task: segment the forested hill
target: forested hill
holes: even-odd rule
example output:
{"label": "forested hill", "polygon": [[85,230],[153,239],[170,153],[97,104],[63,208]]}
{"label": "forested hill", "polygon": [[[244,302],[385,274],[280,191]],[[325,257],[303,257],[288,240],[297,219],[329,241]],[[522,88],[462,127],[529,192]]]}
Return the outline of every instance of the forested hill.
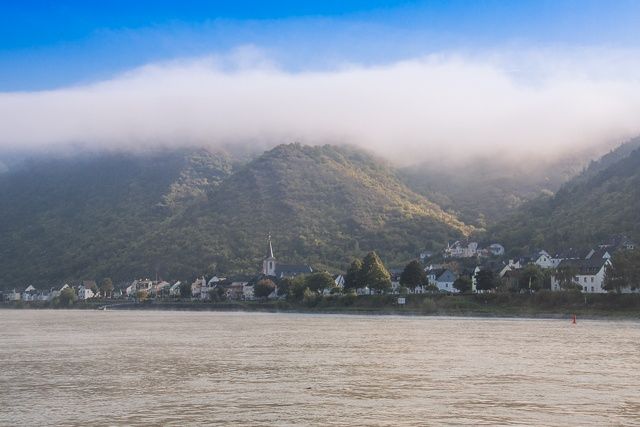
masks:
{"label": "forested hill", "polygon": [[306,261],[317,267],[341,268],[353,258],[375,248],[387,262],[404,262],[425,248],[434,249],[472,230],[455,217],[403,185],[389,166],[366,153],[354,149],[329,146],[310,147],[294,144],[277,147],[244,164],[235,164],[228,155],[204,150],[180,150],[142,155],[113,154],[69,159],[31,161],[19,170],[0,175],[0,286],[7,288],[27,285],[50,286],[72,279],[112,277],[116,280],[159,274],[164,277],[187,279],[203,273],[255,272],[259,267],[267,234],[273,234],[276,256],[283,261]]}
{"label": "forested hill", "polygon": [[554,251],[572,247],[589,247],[606,240],[614,234],[624,234],[636,241],[640,241],[640,147],[640,140],[636,139],[614,150],[598,161],[594,162],[579,175],[567,183],[553,197],[544,197],[526,203],[506,220],[489,229],[488,233],[492,239],[503,242],[507,247],[524,252],[538,248]]}

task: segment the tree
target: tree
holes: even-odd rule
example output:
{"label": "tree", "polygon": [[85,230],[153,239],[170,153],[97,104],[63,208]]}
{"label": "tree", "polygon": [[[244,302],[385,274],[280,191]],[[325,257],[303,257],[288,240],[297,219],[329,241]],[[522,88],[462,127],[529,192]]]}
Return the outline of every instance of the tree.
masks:
{"label": "tree", "polygon": [[218,285],[213,288],[214,289],[209,290],[209,293],[210,301],[215,302],[221,302],[226,300],[226,292],[224,288],[223,287]]}
{"label": "tree", "polygon": [[279,296],[283,296],[288,295],[291,291],[293,287],[294,283],[292,279],[287,277],[283,278],[282,278],[278,281],[277,290],[277,295]]}
{"label": "tree", "polygon": [[627,250],[616,252],[611,259],[611,264],[607,264],[605,268],[605,279],[603,287],[610,292],[615,292],[619,293],[626,288],[634,290],[640,287],[640,250]]}
{"label": "tree", "polygon": [[344,290],[363,288],[365,285],[362,279],[362,271],[363,265],[361,260],[355,259],[351,264],[345,276]]}
{"label": "tree", "polygon": [[95,294],[98,292],[98,288],[97,284],[93,281],[90,281],[88,286],[91,291]]}
{"label": "tree", "polygon": [[467,276],[463,275],[463,276],[458,277],[453,284],[453,287],[459,291],[461,293],[469,293],[472,289],[472,279]]}
{"label": "tree", "polygon": [[519,287],[521,290],[525,290],[529,292],[535,291],[543,288],[544,282],[544,274],[540,268],[540,267],[534,264],[529,264],[523,268],[519,281]]}
{"label": "tree", "polygon": [[60,292],[59,299],[59,304],[64,307],[67,307],[74,303],[77,299],[77,297],[76,293],[74,289],[70,287],[67,287]]}
{"label": "tree", "polygon": [[192,292],[191,285],[185,281],[186,282],[181,283],[179,288],[180,292],[180,297],[183,298],[191,298],[192,294]]}
{"label": "tree", "polygon": [[103,279],[100,285],[100,290],[105,298],[110,297],[111,297],[114,288],[113,284],[112,279],[107,277]]}
{"label": "tree", "polygon": [[315,292],[321,295],[325,289],[329,289],[335,287],[335,283],[334,280],[330,274],[326,272],[318,272],[306,276],[305,281],[307,286],[310,290]]}
{"label": "tree", "polygon": [[260,279],[254,286],[254,294],[256,298],[267,299],[276,289],[276,285],[272,280],[268,279]]}
{"label": "tree", "polygon": [[417,260],[413,260],[406,265],[400,277],[400,284],[409,288],[415,290],[416,287],[426,285],[427,283],[427,277],[425,272],[421,265]]}
{"label": "tree", "polygon": [[575,266],[569,264],[567,265],[561,265],[556,268],[555,275],[556,279],[559,283],[560,288],[564,290],[574,290],[578,285],[582,290],[582,287],[576,283],[575,278],[578,272]]}
{"label": "tree", "polygon": [[497,282],[493,271],[487,269],[483,269],[476,273],[476,289],[480,291],[488,291],[493,290],[497,286]]}
{"label": "tree", "polygon": [[375,252],[369,252],[365,257],[363,261],[362,275],[364,283],[371,289],[385,293],[384,292],[391,288],[391,282],[389,273],[380,259]]}
{"label": "tree", "polygon": [[304,276],[296,276],[292,281],[293,283],[290,291],[289,296],[292,300],[298,301],[302,301],[304,297],[305,291],[308,290],[307,284]]}

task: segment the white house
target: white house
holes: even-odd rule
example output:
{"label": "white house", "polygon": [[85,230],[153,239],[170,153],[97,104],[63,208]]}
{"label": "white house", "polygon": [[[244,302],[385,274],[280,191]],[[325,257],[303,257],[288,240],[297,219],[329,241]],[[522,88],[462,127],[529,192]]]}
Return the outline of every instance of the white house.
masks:
{"label": "white house", "polygon": [[94,292],[88,287],[86,287],[83,285],[79,287],[78,292],[78,299],[81,300],[86,300],[94,297]]}
{"label": "white house", "polygon": [[19,301],[21,298],[21,293],[16,291],[15,288],[13,291],[8,293],[7,296],[8,301]]}
{"label": "white house", "polygon": [[[558,269],[568,268],[576,272],[573,282],[581,287],[583,293],[607,293],[603,287],[604,283],[606,266],[611,264],[611,261],[607,258],[592,257],[587,259],[565,259],[558,264]],[[555,274],[551,276],[551,290],[555,291],[562,290],[560,282]]]}
{"label": "white house", "polygon": [[200,298],[203,286],[204,287],[206,288],[207,283],[204,277],[203,275],[203,277],[196,279],[191,285],[191,290],[192,298]]}
{"label": "white house", "polygon": [[33,301],[37,300],[38,291],[31,285],[29,285],[23,292],[20,298],[24,301]]}
{"label": "white house", "polygon": [[249,285],[248,282],[241,282],[242,286],[242,295],[245,300],[255,300],[254,290],[254,286],[253,285]]}
{"label": "white house", "polygon": [[552,257],[549,253],[544,250],[540,250],[532,259],[534,264],[538,265],[541,269],[549,269],[558,267],[559,263],[561,262],[561,258]]}
{"label": "white house", "polygon": [[436,269],[427,271],[427,276],[429,283],[437,286],[439,290],[452,293],[456,293],[459,291],[453,287],[453,284],[457,278],[455,274],[451,270],[447,269]]}
{"label": "white house", "polygon": [[136,295],[138,291],[144,291],[151,292],[154,286],[154,281],[147,279],[137,279],[132,282],[132,284],[127,287],[125,291],[128,297]]}
{"label": "white house", "polygon": [[178,281],[172,285],[169,290],[169,295],[175,297],[181,296],[180,295],[180,288],[182,284],[181,281]]}

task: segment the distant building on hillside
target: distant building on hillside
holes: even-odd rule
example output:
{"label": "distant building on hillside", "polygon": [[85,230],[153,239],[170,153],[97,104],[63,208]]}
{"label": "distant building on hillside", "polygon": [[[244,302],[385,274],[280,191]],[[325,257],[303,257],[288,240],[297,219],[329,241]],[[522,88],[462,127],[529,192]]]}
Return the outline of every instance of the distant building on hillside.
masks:
{"label": "distant building on hillside", "polygon": [[313,269],[309,265],[303,264],[282,264],[277,261],[274,255],[271,238],[269,234],[268,240],[268,244],[265,258],[263,260],[262,275],[279,278],[290,277],[294,277],[298,275],[312,273]]}
{"label": "distant building on hillside", "polygon": [[610,251],[610,253],[619,250],[634,250],[639,246],[625,235],[615,235],[610,238],[608,242],[599,246],[602,249],[606,249]]}
{"label": "distant building on hillside", "polygon": [[489,252],[494,256],[503,256],[505,253],[505,249],[501,244],[497,243],[492,243],[488,248]]}
{"label": "distant building on hillside", "polygon": [[478,242],[468,242],[456,241],[451,245],[447,245],[447,248],[445,250],[445,257],[456,258],[468,258],[476,256],[478,253]]}

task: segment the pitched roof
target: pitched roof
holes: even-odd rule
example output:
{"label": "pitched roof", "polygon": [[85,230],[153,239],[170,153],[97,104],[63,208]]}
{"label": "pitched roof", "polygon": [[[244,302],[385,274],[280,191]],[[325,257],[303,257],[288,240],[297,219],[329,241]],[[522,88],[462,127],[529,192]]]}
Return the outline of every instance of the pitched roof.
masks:
{"label": "pitched roof", "polygon": [[585,258],[586,255],[588,251],[582,249],[570,248],[563,251],[556,255],[556,258],[563,259],[580,259]]}
{"label": "pitched roof", "polygon": [[600,248],[596,249],[589,253],[588,255],[588,259],[595,258],[603,258],[607,257],[608,258],[611,256],[608,249],[604,248]]}
{"label": "pitched roof", "polygon": [[588,259],[566,259],[562,260],[558,266],[559,269],[566,268],[573,268],[577,270],[578,274],[583,275],[594,275],[598,273],[604,266],[607,263],[608,259],[605,259],[596,257],[592,257]]}
{"label": "pitched roof", "polygon": [[312,273],[313,269],[308,265],[283,264],[277,263],[275,271],[276,276],[279,276],[293,274],[293,275],[302,274]]}

